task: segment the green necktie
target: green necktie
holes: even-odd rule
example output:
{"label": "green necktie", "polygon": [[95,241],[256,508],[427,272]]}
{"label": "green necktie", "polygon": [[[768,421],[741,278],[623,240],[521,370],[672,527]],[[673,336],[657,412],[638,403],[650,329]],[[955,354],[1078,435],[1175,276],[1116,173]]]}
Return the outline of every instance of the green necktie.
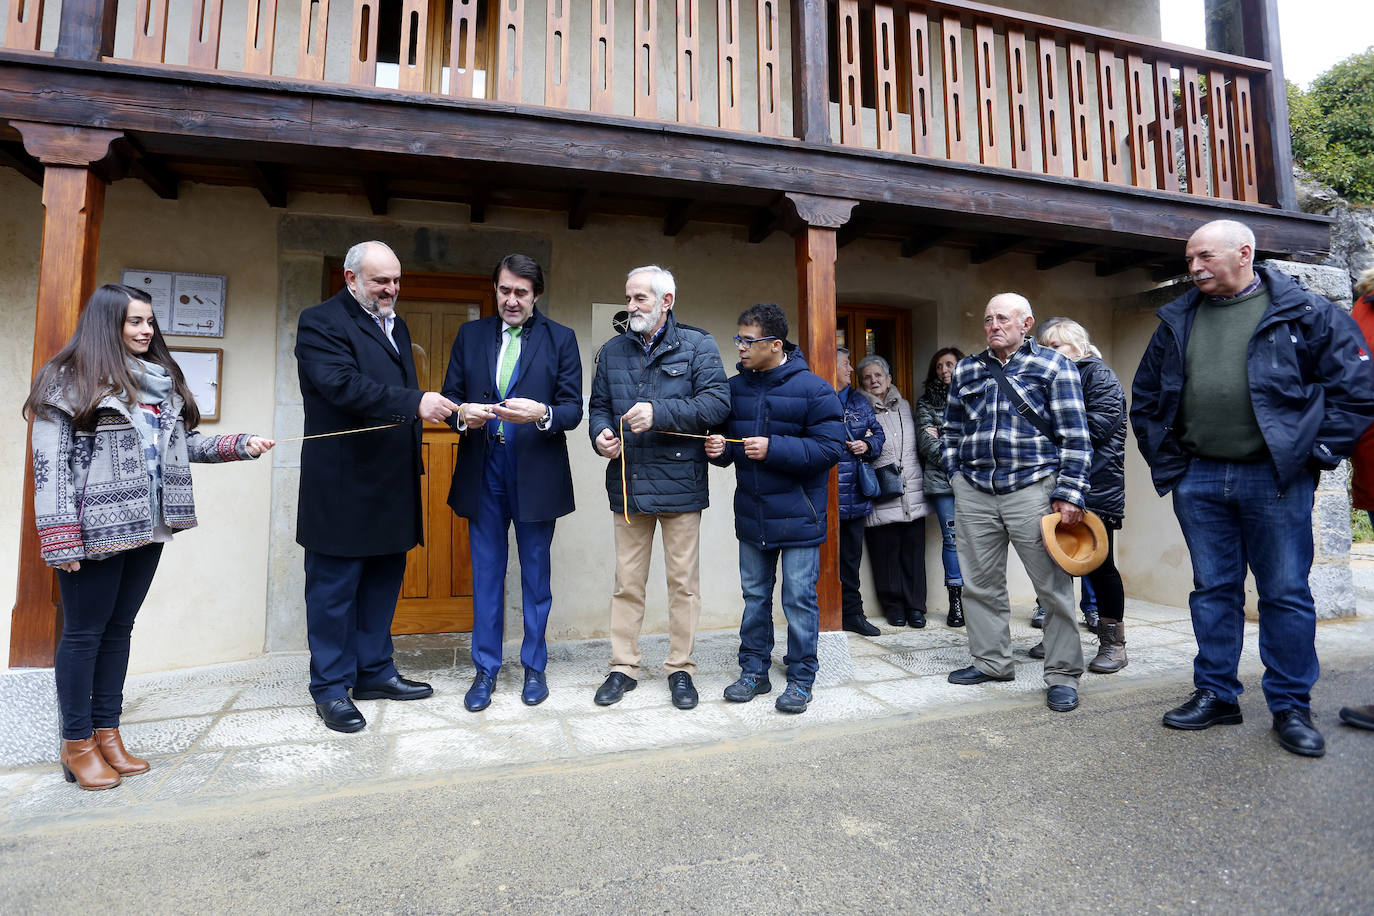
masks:
{"label": "green necktie", "polygon": [[[519,357],[520,347],[519,335],[522,329],[518,327],[509,327],[506,332],[510,335],[509,341],[503,352],[501,362],[498,369],[497,384],[500,395],[504,400],[512,376]],[[502,436],[504,432],[504,423],[498,423],[497,430],[498,436]]]}

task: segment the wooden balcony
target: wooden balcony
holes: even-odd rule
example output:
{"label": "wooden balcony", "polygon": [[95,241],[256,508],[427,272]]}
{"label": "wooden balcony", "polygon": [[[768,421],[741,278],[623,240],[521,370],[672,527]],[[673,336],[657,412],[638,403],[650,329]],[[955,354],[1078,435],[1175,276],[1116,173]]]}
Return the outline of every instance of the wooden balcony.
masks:
{"label": "wooden balcony", "polygon": [[[257,185],[278,206],[294,186],[368,194],[376,210],[389,195],[458,199],[484,207],[494,191],[538,207],[573,179],[581,196],[625,197],[623,212],[667,211],[749,224],[752,238],[766,233],[780,195],[797,191],[859,201],[851,234],[901,240],[909,253],[934,235],[967,230],[1002,245],[1029,238],[1175,255],[1191,226],[1228,213],[1255,225],[1263,249],[1278,253],[1325,248],[1326,224],[1295,211],[1285,131],[1269,129],[1285,104],[1270,61],[1195,50],[977,3],[820,0],[634,0],[333,0],[61,0],[10,0],[0,82],[0,117],[123,129],[145,170],[178,179]],[[12,139],[0,153],[32,168]]]}

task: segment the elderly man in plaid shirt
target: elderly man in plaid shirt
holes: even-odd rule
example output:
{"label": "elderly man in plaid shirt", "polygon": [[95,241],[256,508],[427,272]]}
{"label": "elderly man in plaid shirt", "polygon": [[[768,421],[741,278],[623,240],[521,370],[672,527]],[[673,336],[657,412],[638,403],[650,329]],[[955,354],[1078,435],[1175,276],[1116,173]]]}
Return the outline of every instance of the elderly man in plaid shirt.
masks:
{"label": "elderly man in plaid shirt", "polygon": [[1084,664],[1074,607],[1071,577],[1051,560],[1043,546],[1040,521],[1048,512],[1060,511],[1065,526],[1081,521],[1091,453],[1080,378],[1074,363],[1056,351],[1039,345],[1029,336],[1034,319],[1029,301],[1016,293],[1001,293],[987,303],[984,320],[988,350],[964,358],[957,364],[951,381],[942,440],[944,463],[955,494],[958,556],[965,581],[964,606],[973,665],[950,673],[950,683],[967,685],[1015,679],[1009,632],[1010,611],[1006,580],[1007,543],[1013,543],[1046,611],[1044,675],[1049,709],[1066,712],[1078,707],[1077,686]]}

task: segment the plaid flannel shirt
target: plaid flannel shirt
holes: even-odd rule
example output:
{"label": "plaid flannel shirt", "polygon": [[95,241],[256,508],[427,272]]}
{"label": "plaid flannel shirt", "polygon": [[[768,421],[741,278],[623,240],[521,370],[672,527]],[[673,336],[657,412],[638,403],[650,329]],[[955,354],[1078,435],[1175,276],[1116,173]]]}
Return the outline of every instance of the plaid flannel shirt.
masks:
{"label": "plaid flannel shirt", "polygon": [[992,494],[1011,493],[1054,473],[1058,475],[1052,498],[1082,507],[1087,490],[1091,450],[1081,384],[1077,369],[1068,358],[1027,338],[1003,368],[1004,374],[1032,410],[1048,420],[1059,442],[1045,438],[1008,400],[985,361],[997,358],[988,351],[966,357],[957,364],[951,381],[942,438],[944,465],[951,479],[959,472],[977,489]]}

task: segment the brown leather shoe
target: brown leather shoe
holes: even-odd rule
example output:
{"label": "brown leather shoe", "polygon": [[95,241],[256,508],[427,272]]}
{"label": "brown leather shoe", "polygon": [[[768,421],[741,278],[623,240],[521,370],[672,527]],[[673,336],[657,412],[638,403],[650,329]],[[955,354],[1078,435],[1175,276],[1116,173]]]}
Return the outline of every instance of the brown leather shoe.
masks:
{"label": "brown leather shoe", "polygon": [[65,779],[69,782],[76,782],[82,790],[102,790],[117,787],[121,781],[119,773],[109,766],[96,746],[95,736],[79,740],[64,740],[61,748],[60,759]]}
{"label": "brown leather shoe", "polygon": [[94,734],[96,745],[105,762],[122,776],[138,775],[146,772],[151,768],[148,761],[131,755],[125,750],[118,728],[101,729],[97,728]]}

